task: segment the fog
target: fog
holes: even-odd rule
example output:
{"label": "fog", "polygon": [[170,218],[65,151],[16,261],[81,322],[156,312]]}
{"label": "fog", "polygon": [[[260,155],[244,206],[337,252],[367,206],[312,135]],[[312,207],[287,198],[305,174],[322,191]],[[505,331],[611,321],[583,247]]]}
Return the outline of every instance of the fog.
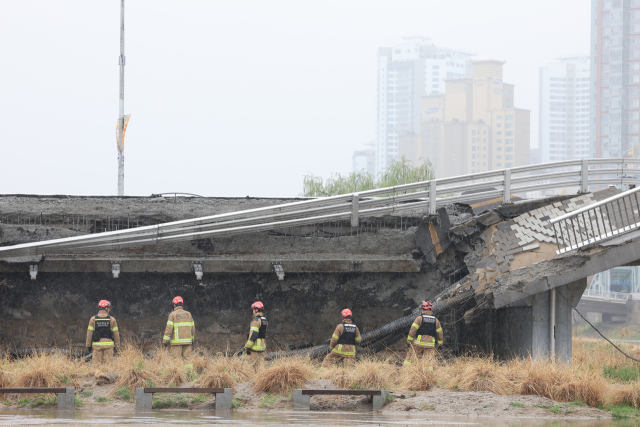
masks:
{"label": "fog", "polygon": [[[589,53],[590,4],[587,0],[489,1],[466,0],[372,1],[204,1],[126,0],[126,45],[125,112],[132,115],[125,139],[125,195],[140,195],[178,191],[210,196],[296,196],[302,192],[302,176],[308,172],[327,177],[331,172],[350,173],[352,152],[376,138],[376,114],[377,48],[398,43],[405,35],[429,36],[435,45],[476,52],[476,59],[506,60],[504,81],[515,84],[515,106],[531,110],[532,145],[537,146],[538,69],[559,56]],[[0,4],[0,106],[1,142],[0,193],[115,195],[117,190],[117,157],[115,131],[118,107],[119,0],[3,0]]]}

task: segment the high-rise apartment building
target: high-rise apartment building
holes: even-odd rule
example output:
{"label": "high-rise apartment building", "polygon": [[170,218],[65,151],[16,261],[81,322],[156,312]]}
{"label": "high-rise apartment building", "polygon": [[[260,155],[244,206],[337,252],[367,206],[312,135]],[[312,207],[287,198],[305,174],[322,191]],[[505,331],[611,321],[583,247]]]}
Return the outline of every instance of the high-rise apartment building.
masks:
{"label": "high-rise apartment building", "polygon": [[421,126],[421,116],[422,96],[444,92],[445,86],[444,79],[468,76],[471,72],[470,53],[435,46],[427,37],[404,37],[403,42],[391,47],[380,48],[378,52],[378,97],[376,159],[376,173],[385,169],[390,162],[398,157],[398,134],[420,134]]}
{"label": "high-rise apartment building", "polygon": [[399,135],[399,156],[404,156],[415,163],[428,158],[434,166],[437,178],[442,178],[526,165],[530,163],[530,111],[514,107],[514,85],[503,82],[503,61],[486,60],[472,62],[472,77],[453,78],[445,80],[446,87],[444,94],[422,96],[421,132],[419,134],[407,133]]}
{"label": "high-rise apartment building", "polygon": [[541,163],[578,159],[590,157],[590,74],[589,57],[585,55],[559,58],[559,62],[550,63],[540,68],[539,85],[539,143]]}
{"label": "high-rise apartment building", "polygon": [[591,31],[591,139],[591,157],[612,157],[616,158],[628,155],[638,141],[640,118],[640,0],[592,0]]}

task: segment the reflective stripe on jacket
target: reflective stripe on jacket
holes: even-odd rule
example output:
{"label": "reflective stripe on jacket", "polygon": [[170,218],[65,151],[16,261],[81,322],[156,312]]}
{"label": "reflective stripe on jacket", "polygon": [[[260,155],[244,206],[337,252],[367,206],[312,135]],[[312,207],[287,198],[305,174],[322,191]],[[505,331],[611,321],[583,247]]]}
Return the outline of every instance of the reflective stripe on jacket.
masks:
{"label": "reflective stripe on jacket", "polygon": [[104,310],[100,310],[97,316],[103,318],[110,317],[110,327],[114,337],[113,341],[107,338],[103,338],[98,342],[93,342],[93,333],[95,330],[95,316],[91,317],[88,328],[86,338],[86,347],[107,347],[111,346],[120,347],[120,340],[118,328],[116,320],[113,316],[111,316]]}
{"label": "reflective stripe on jacket", "polygon": [[260,329],[262,323],[260,318],[265,315],[261,312],[257,312],[250,323],[250,330],[248,338],[245,344],[245,348],[251,349],[253,351],[266,351],[266,339],[258,338]]}
{"label": "reflective stripe on jacket", "polygon": [[[330,343],[330,348],[332,352],[340,355],[347,356],[355,356],[356,352],[354,345],[346,344],[337,344],[340,337],[344,331],[344,323],[352,323],[352,321],[346,318],[342,323],[337,326],[332,336]],[[361,341],[361,337],[359,329],[356,326],[356,336],[355,341],[358,345]]]}
{"label": "reflective stripe on jacket", "polygon": [[[422,323],[422,314],[416,318],[411,326],[408,338],[407,338],[409,342],[422,347],[430,347],[432,348],[436,346],[436,338],[429,335],[417,335],[417,332],[420,327]],[[440,322],[436,318],[436,325],[437,345],[443,345],[443,331]],[[423,312],[424,314],[431,315],[431,309]]]}
{"label": "reflective stripe on jacket", "polygon": [[195,337],[195,327],[193,319],[189,311],[184,310],[182,306],[178,306],[170,313],[163,338],[164,343],[170,342],[171,345],[188,345],[192,344]]}

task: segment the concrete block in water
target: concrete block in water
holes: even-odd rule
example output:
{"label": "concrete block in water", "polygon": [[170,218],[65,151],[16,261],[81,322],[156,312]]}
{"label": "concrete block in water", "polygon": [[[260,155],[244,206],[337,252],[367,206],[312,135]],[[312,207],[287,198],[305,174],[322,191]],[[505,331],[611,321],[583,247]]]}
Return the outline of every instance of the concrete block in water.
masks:
{"label": "concrete block in water", "polygon": [[59,410],[74,410],[75,404],[74,398],[75,396],[74,392],[74,388],[66,388],[66,393],[57,393],[57,406]]}
{"label": "concrete block in water", "polygon": [[310,395],[302,395],[302,389],[294,389],[293,395],[294,405],[294,410],[310,410]]}
{"label": "concrete block in water", "polygon": [[153,393],[144,393],[144,388],[136,388],[136,410],[152,410],[152,403]]}
{"label": "concrete block in water", "polygon": [[372,409],[373,411],[377,411],[382,409],[389,395],[389,391],[383,390],[382,389],[381,394],[382,395],[376,396],[374,394],[372,401],[373,405]]}
{"label": "concrete block in water", "polygon": [[223,393],[216,393],[215,404],[215,410],[231,410],[232,406],[232,388],[225,388]]}

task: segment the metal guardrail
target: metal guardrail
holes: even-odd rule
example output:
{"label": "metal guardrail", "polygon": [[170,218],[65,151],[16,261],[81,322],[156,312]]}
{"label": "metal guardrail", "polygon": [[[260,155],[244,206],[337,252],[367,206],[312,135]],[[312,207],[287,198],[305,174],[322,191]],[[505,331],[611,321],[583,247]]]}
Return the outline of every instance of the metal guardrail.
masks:
{"label": "metal guardrail", "polygon": [[606,199],[552,219],[548,222],[553,226],[556,237],[556,242],[558,247],[557,254],[561,254],[587,245],[601,241],[638,228],[640,224],[640,200],[638,195],[639,187]]}
{"label": "metal guardrail", "polygon": [[596,298],[596,299],[607,300],[622,301],[626,302],[629,298],[629,293],[616,292],[596,290],[588,290],[583,293],[583,297]]}
{"label": "metal guardrail", "polygon": [[640,177],[627,175],[632,170],[628,166],[640,167],[640,159],[583,159],[526,166],[408,184],[341,195],[307,200],[241,211],[88,235],[0,247],[0,257],[5,257],[59,253],[72,249],[100,249],[117,248],[127,245],[193,240],[210,237],[264,231],[325,222],[350,220],[351,227],[357,227],[361,218],[376,217],[413,211],[435,214],[438,207],[452,203],[496,199],[510,204],[512,194],[521,194],[536,190],[577,188],[579,192],[587,192],[590,186],[620,184],[640,184]]}

